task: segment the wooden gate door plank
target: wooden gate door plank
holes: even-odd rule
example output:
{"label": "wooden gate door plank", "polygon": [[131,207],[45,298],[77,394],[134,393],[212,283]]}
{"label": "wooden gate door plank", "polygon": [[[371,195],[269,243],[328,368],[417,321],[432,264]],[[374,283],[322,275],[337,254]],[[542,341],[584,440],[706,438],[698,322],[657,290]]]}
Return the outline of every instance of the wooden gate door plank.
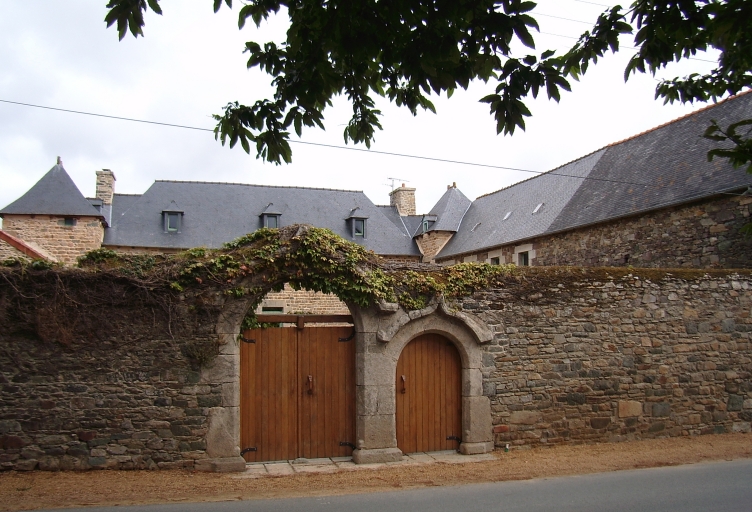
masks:
{"label": "wooden gate door plank", "polygon": [[[434,334],[425,334],[414,339],[404,348],[397,365],[396,383],[397,403],[396,415],[398,447],[406,453],[452,449],[458,448],[456,441],[445,439],[449,436],[461,436],[461,362],[456,348],[444,337]],[[402,394],[402,375],[406,375],[406,393]]]}

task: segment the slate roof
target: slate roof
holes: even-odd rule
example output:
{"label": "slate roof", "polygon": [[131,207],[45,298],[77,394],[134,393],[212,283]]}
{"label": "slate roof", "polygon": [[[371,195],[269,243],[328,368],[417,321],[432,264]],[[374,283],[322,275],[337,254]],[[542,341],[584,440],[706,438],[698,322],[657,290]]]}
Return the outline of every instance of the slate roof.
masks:
{"label": "slate roof", "polygon": [[[582,178],[587,177],[605,151],[601,150],[579,160],[539,176],[487,195],[477,198],[472,204],[463,218],[459,231],[453,236],[437,257],[444,257],[511,242],[546,232],[562,211],[582,183]],[[539,204],[543,204],[537,212],[533,213]]]}
{"label": "slate roof", "polygon": [[30,189],[23,195],[0,211],[0,218],[6,214],[35,215],[84,216],[102,217],[101,213],[83,196],[61,164],[61,162],[53,167]]}
{"label": "slate roof", "polygon": [[[440,252],[438,259],[451,257],[636,214],[679,204],[752,185],[752,176],[741,169],[735,169],[724,159],[717,158],[712,162],[707,162],[707,152],[718,144],[701,137],[713,118],[723,126],[742,119],[752,118],[752,93],[745,93],[607,147],[541,175],[476,199],[464,217],[459,231]],[[536,215],[531,212],[542,202],[542,207]],[[506,212],[512,211],[511,215],[505,221]]]}
{"label": "slate roof", "polygon": [[[419,251],[404,227],[400,228],[383,207],[377,207],[360,191],[270,186],[224,183],[157,181],[141,196],[114,195],[112,226],[105,231],[104,245],[182,249],[201,246],[216,248],[229,241],[262,227],[261,213],[272,203],[276,211],[280,213],[280,227],[298,223],[327,228],[342,236],[382,255],[420,255]],[[162,212],[173,203],[184,212],[179,233],[165,233]],[[354,208],[358,208],[356,216],[367,218],[365,239],[353,236],[347,219]]]}
{"label": "slate roof", "polygon": [[[448,188],[426,217],[431,216],[435,216],[435,221],[429,226],[429,230],[434,231],[450,231],[454,232],[458,231],[463,217],[472,203],[460,190],[453,186]],[[422,226],[418,226],[419,231],[422,231]],[[420,234],[419,232],[414,232],[414,236]]]}

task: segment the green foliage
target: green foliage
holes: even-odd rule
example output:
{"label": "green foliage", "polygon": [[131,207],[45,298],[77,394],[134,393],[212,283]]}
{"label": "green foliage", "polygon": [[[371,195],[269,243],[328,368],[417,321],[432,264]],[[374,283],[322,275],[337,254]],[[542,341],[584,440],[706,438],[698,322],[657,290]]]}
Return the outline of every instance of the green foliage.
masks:
{"label": "green foliage", "polygon": [[[238,23],[241,29],[249,19],[257,26],[284,7],[291,23],[283,43],[247,41],[248,68],[257,67],[271,76],[276,91],[272,99],[261,99],[248,106],[235,102],[228,103],[222,115],[216,115],[215,138],[233,148],[238,142],[248,154],[253,149],[258,157],[277,164],[293,160],[289,139],[291,129],[300,137],[303,127],[324,127],[324,111],[335,95],[346,95],[354,112],[344,131],[345,142],[372,144],[381,114],[373,99],[379,95],[417,115],[418,109],[436,111],[428,95],[452,94],[457,88],[467,88],[472,80],[492,81],[496,91],[483,97],[496,121],[496,133],[513,134],[531,114],[524,100],[544,89],[549,98],[559,102],[561,90],[570,91],[569,78],[577,79],[607,53],[620,51],[619,35],[633,34],[637,51],[625,69],[625,79],[637,72],[655,73],[669,64],[715,48],[721,54],[712,72],[659,81],[655,94],[668,102],[709,101],[752,87],[752,2],[745,0],[635,0],[627,10],[619,5],[606,9],[566,54],[556,57],[553,51],[514,56],[511,47],[515,39],[531,50],[536,46],[531,32],[539,29],[534,16],[535,2],[519,0],[414,0],[326,2],[322,0],[251,0],[240,7]],[[121,40],[129,29],[134,36],[143,35],[144,13],[148,8],[161,15],[159,0],[110,0],[106,20],[109,27],[116,23]],[[719,151],[712,154],[738,161],[747,146],[741,145],[734,154]],[[212,0],[215,12],[221,7],[222,0]]]}
{"label": "green foliage", "polygon": [[119,259],[118,253],[112,250],[103,248],[99,248],[88,252],[82,256],[78,258],[78,265],[82,267],[88,264],[98,264],[110,260],[115,260]]}
{"label": "green foliage", "polygon": [[712,161],[715,156],[727,158],[732,165],[737,168],[746,165],[746,172],[752,174],[752,139],[749,138],[752,133],[752,128],[747,129],[745,133],[738,133],[737,129],[741,127],[752,126],[752,118],[731,124],[725,129],[718,125],[717,120],[712,120],[711,125],[705,132],[704,137],[708,139],[720,142],[730,142],[735,145],[724,148],[719,148],[711,150],[708,154],[708,161]]}
{"label": "green foliage", "polygon": [[[284,8],[291,24],[284,43],[247,41],[248,68],[257,67],[272,77],[275,95],[248,105],[232,102],[227,104],[222,115],[216,115],[215,137],[232,148],[238,144],[247,152],[255,151],[258,157],[274,163],[289,162],[293,159],[288,137],[293,130],[300,136],[304,127],[324,127],[324,112],[334,96],[345,95],[352,105],[353,113],[343,132],[345,142],[362,143],[369,147],[381,125],[381,112],[375,108],[375,97],[381,96],[417,115],[418,110],[436,111],[429,95],[451,94],[458,88],[466,89],[472,80],[493,81],[496,92],[484,98],[497,122],[497,132],[511,133],[525,126],[524,118],[531,115],[522,100],[545,89],[549,98],[559,101],[561,90],[571,89],[553,52],[513,55],[512,48],[514,39],[535,50],[533,33],[540,29],[533,15],[535,2],[519,0],[457,0],[442,2],[415,0],[325,2],[321,0],[256,0],[244,3],[237,14],[241,30],[249,20],[257,26]],[[149,8],[161,14],[157,0],[110,0],[106,20],[109,26],[116,22],[121,39],[129,29],[135,36],[142,35],[143,15]],[[605,24],[601,31],[609,41],[616,37]],[[221,0],[214,0],[215,11],[221,7]],[[232,8],[232,0],[224,0],[227,6]]]}
{"label": "green foliage", "polygon": [[259,322],[255,314],[256,313],[251,312],[245,316],[241,324],[241,337],[243,331],[252,329],[267,328],[276,328],[280,327],[280,323]]}
{"label": "green foliage", "polygon": [[29,263],[25,260],[20,258],[12,257],[4,260],[0,262],[0,266],[7,267],[20,267]]}

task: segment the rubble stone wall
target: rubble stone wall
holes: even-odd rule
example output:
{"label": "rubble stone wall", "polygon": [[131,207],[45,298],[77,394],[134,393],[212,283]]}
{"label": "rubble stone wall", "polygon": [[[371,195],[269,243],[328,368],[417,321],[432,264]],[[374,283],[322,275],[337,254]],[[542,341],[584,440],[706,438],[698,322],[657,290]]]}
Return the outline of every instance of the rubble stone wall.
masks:
{"label": "rubble stone wall", "polygon": [[749,275],[697,275],[692,277],[617,269],[581,269],[582,277],[573,281],[557,275],[555,269],[546,269],[535,285],[482,291],[455,305],[464,311],[478,315],[495,331],[495,339],[483,348],[483,393],[490,397],[496,445],[533,445],[731,432],[749,432],[752,416],[752,280]]}
{"label": "rubble stone wall", "polygon": [[[752,220],[750,209],[752,196],[724,196],[687,205],[683,205],[574,230],[524,241],[531,244],[535,254],[530,260],[530,266],[629,266],[647,268],[752,268],[752,238],[744,236],[739,229]],[[515,243],[482,252],[501,252],[501,263],[517,263],[514,258]],[[445,261],[439,260],[442,264],[477,260],[471,254]],[[490,262],[487,253],[480,261]]]}
{"label": "rubble stone wall", "polygon": [[0,262],[9,259],[20,259],[26,261],[30,259],[22,252],[3,240],[0,240]]}
{"label": "rubble stone wall", "polygon": [[87,252],[101,247],[104,230],[100,220],[95,217],[75,217],[76,226],[65,226],[65,217],[46,215],[6,215],[3,219],[3,230],[9,234],[26,242],[37,245],[65,265],[74,265],[78,257],[83,255]]}

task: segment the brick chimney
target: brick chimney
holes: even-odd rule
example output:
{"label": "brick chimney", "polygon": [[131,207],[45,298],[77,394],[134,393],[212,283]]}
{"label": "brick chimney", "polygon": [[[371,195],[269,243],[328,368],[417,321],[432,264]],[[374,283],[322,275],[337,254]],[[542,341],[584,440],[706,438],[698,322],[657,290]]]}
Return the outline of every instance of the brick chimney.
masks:
{"label": "brick chimney", "polygon": [[390,193],[390,205],[396,207],[400,216],[415,215],[416,213],[415,198],[415,188],[407,188],[403,182],[401,187],[397,188]]}
{"label": "brick chimney", "polygon": [[96,198],[101,199],[105,205],[111,205],[113,200],[115,183],[116,179],[114,173],[108,169],[103,169],[100,171],[96,171]]}

